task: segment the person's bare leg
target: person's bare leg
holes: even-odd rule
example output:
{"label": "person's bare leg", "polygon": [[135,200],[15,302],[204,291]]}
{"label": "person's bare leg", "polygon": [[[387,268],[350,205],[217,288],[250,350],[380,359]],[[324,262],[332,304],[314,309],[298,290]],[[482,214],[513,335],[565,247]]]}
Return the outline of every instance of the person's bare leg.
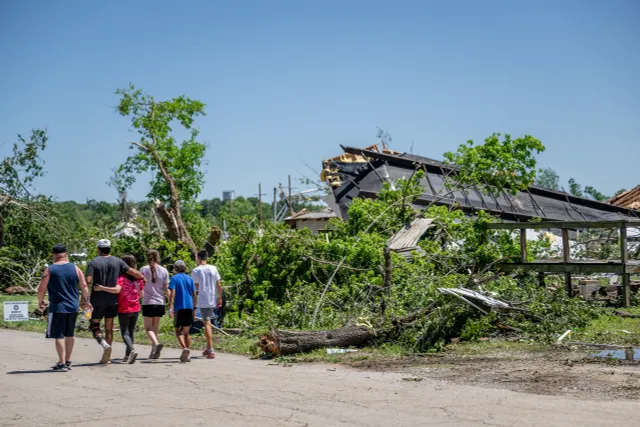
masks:
{"label": "person's bare leg", "polygon": [[59,363],[64,365],[65,363],[65,358],[64,360],[65,352],[65,339],[55,339],[55,345],[56,349],[59,359]]}
{"label": "person's bare leg", "polygon": [[144,327],[147,335],[151,341],[152,342],[152,346],[155,347],[158,345],[158,341],[156,329],[154,325],[155,323],[156,318],[144,317]]}
{"label": "person's bare leg", "polygon": [[175,331],[176,336],[180,346],[182,349],[186,348],[185,344],[185,340],[183,336],[182,335],[181,330],[180,328],[176,328]]}
{"label": "person's bare leg", "polygon": [[74,346],[74,341],[75,343],[74,337],[66,337],[64,341],[65,349],[65,362],[73,360],[71,358]]}
{"label": "person's bare leg", "polygon": [[161,317],[154,317],[153,320],[153,330],[157,338],[159,335],[159,331],[161,319]]}
{"label": "person's bare leg", "polygon": [[183,331],[185,346],[185,348],[190,349],[191,342],[190,335],[190,327],[186,326],[188,327],[183,327]]}
{"label": "person's bare leg", "polygon": [[108,344],[112,345],[113,340],[114,324],[114,318],[105,318],[105,330],[106,334],[105,338]]}
{"label": "person's bare leg", "polygon": [[204,322],[204,326],[207,350],[212,350],[213,346],[212,345],[212,327],[211,320],[208,320]]}

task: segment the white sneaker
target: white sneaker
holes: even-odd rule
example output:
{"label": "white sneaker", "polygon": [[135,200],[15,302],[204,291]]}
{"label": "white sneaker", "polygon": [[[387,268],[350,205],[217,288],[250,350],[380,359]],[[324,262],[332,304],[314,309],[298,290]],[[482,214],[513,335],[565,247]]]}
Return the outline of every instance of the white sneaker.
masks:
{"label": "white sneaker", "polygon": [[104,351],[103,350],[103,355],[100,361],[100,364],[107,364],[111,363],[110,361],[111,357],[112,349],[106,342],[103,343],[106,345],[103,345]]}
{"label": "white sneaker", "polygon": [[186,348],[182,350],[182,353],[180,357],[180,361],[184,363],[185,362],[189,362],[190,360],[189,354],[190,356],[190,350]]}

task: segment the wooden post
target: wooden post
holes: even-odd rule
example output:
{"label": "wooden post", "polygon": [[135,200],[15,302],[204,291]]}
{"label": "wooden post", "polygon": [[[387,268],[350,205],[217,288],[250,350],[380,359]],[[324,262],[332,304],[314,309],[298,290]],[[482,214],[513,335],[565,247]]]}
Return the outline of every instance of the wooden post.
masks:
{"label": "wooden post", "polygon": [[630,275],[627,271],[628,254],[627,241],[627,229],[625,224],[620,229],[620,247],[622,270],[622,287],[624,298],[624,303],[625,307],[630,307]]}
{"label": "wooden post", "polygon": [[538,286],[542,288],[546,288],[545,276],[544,272],[538,272]]}
{"label": "wooden post", "polygon": [[[570,253],[569,234],[568,229],[564,228],[562,230],[563,252],[563,262],[566,264],[570,263]],[[571,272],[565,272],[565,290],[568,296],[572,297],[573,293],[572,289],[571,276]]]}
{"label": "wooden post", "polygon": [[290,215],[291,217],[294,213],[293,209],[292,192],[291,181],[291,177],[292,176],[288,175],[288,198],[290,211]]}
{"label": "wooden post", "polygon": [[262,200],[261,183],[259,183],[259,189],[258,198],[259,198],[258,202],[259,212],[260,228],[262,228],[263,224],[262,204]]}
{"label": "wooden post", "polygon": [[277,222],[277,189],[278,188],[274,187],[273,192],[273,203],[272,207],[273,213],[273,223],[276,224]]}
{"label": "wooden post", "polygon": [[526,264],[527,260],[527,241],[526,234],[527,230],[525,229],[521,229],[520,236],[520,244],[521,262]]}

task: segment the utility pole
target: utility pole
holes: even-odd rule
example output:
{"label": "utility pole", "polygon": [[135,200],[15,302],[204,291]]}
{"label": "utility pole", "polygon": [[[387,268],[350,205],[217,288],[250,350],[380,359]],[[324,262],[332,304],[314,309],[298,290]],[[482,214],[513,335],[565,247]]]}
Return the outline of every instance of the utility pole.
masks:
{"label": "utility pole", "polygon": [[277,189],[278,188],[274,187],[273,192],[273,203],[272,207],[273,211],[273,223],[276,224],[277,222],[277,210],[276,212],[277,206]]}
{"label": "utility pole", "polygon": [[292,176],[288,175],[288,199],[290,211],[290,216],[292,216],[294,214],[292,201],[292,192],[291,181],[291,177]]}

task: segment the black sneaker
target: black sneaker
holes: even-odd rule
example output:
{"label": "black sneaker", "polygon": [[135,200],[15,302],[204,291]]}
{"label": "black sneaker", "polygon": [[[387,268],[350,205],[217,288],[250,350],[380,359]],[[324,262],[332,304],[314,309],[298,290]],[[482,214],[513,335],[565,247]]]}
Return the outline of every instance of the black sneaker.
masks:
{"label": "black sneaker", "polygon": [[70,370],[72,369],[72,361],[66,361],[65,364],[65,365],[69,371]]}
{"label": "black sneaker", "polygon": [[66,364],[60,363],[58,362],[53,368],[54,371],[59,372],[67,372],[68,370]]}

